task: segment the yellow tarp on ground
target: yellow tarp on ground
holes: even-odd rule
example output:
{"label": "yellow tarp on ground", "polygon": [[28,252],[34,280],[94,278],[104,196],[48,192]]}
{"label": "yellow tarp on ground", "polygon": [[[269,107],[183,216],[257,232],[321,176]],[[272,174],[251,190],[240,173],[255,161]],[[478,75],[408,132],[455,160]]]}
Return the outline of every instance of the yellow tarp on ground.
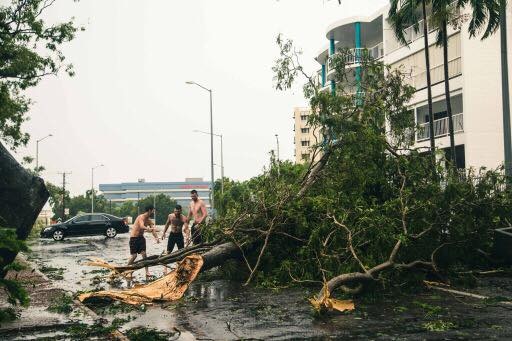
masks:
{"label": "yellow tarp on ground", "polygon": [[[152,302],[177,300],[181,298],[191,282],[195,279],[203,264],[203,258],[199,255],[189,255],[179,263],[176,269],[153,282],[130,289],[115,291],[101,291],[81,294],[78,298],[82,303],[92,298],[109,298],[121,301],[128,304],[151,304]],[[96,265],[107,267],[108,266],[97,264]]]}

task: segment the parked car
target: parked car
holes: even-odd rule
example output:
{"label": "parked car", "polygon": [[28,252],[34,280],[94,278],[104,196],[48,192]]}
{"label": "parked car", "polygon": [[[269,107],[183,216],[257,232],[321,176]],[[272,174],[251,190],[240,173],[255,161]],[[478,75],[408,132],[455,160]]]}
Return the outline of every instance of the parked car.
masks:
{"label": "parked car", "polygon": [[60,241],[66,237],[82,236],[99,235],[103,235],[109,238],[114,238],[119,233],[126,233],[129,231],[129,227],[125,219],[108,214],[102,213],[93,213],[91,214],[84,214],[76,216],[62,223],[59,223],[48,226],[43,229],[40,234],[41,238],[52,238],[56,241]]}

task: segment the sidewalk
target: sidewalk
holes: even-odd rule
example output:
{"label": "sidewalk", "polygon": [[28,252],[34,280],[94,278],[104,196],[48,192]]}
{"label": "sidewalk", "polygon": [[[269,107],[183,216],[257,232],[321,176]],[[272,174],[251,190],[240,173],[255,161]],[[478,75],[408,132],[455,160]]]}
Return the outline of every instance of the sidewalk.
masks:
{"label": "sidewalk", "polygon": [[[11,279],[15,278],[20,281],[29,294],[30,298],[30,305],[27,307],[14,307],[19,316],[16,320],[9,322],[2,323],[0,326],[0,335],[2,335],[2,339],[15,340],[26,340],[44,338],[65,337],[67,334],[66,329],[72,326],[83,324],[91,325],[101,320],[96,314],[80,303],[71,299],[63,300],[64,295],[72,296],[61,288],[55,287],[47,276],[41,272],[20,253],[16,259],[18,263],[24,265],[26,269],[19,271],[10,271],[5,278]],[[70,311],[68,313],[51,312],[47,309],[51,306],[57,306],[62,309]],[[0,307],[9,307],[6,296],[3,292],[0,296]]]}

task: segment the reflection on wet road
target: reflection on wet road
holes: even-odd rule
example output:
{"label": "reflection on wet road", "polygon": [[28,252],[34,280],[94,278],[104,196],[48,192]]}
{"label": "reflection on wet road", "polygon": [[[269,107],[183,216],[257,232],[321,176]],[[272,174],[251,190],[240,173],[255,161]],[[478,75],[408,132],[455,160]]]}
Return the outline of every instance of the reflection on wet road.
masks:
{"label": "reflection on wet road", "polygon": [[[100,236],[94,237],[87,237],[68,239],[60,242],[56,242],[50,239],[42,239],[33,242],[30,246],[33,251],[31,257],[40,268],[63,268],[63,280],[59,281],[63,288],[75,292],[81,290],[91,290],[98,287],[96,284],[99,268],[87,266],[85,263],[91,258],[100,258],[110,263],[117,264],[126,264],[129,257],[129,234],[121,234],[111,239]],[[157,244],[154,238],[146,237],[147,243],[147,255],[161,254],[165,249],[167,239]],[[143,281],[144,275],[144,269],[135,272],[134,276],[135,280]],[[161,276],[163,271],[162,267],[153,267],[150,272],[157,276]],[[109,287],[99,286],[103,289]]]}

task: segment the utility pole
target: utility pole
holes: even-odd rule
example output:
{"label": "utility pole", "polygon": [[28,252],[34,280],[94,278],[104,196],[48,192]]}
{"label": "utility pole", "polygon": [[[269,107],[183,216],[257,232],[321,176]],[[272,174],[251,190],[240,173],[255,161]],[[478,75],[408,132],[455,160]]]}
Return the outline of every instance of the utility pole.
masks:
{"label": "utility pole", "polygon": [[501,0],[500,5],[500,35],[501,57],[501,68],[502,102],[503,125],[504,145],[504,161],[505,173],[507,180],[507,186],[510,186],[510,178],[512,175],[512,149],[511,126],[510,110],[509,89],[508,66],[507,43],[507,20],[506,16],[507,12],[506,10],[507,2]]}
{"label": "utility pole", "polygon": [[99,167],[103,167],[104,165],[102,164],[100,164],[96,166],[91,168],[91,213],[94,213],[94,170]]}
{"label": "utility pole", "polygon": [[66,179],[66,175],[69,175],[73,173],[71,172],[67,172],[63,171],[65,172],[57,173],[60,174],[63,176],[62,187],[62,219],[64,222],[65,218],[65,191]]}

